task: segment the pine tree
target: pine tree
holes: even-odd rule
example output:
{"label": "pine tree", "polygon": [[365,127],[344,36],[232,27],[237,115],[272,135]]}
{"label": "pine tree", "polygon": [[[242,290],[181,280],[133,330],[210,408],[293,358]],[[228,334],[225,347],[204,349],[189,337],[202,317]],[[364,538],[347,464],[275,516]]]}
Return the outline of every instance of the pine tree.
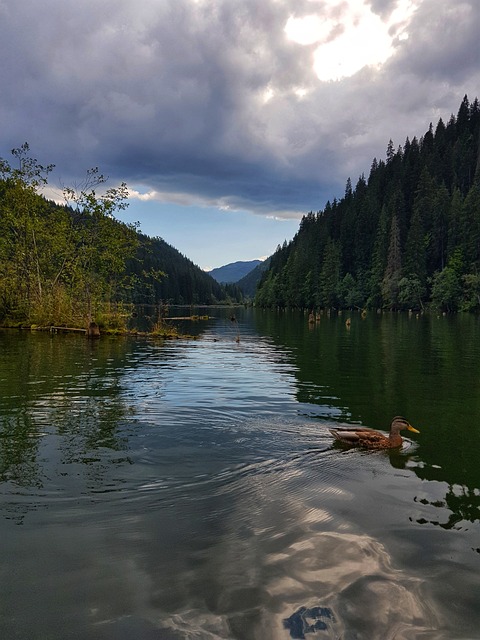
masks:
{"label": "pine tree", "polygon": [[[396,308],[411,306],[420,307],[427,301],[430,285],[435,286],[434,302],[448,299],[447,308],[476,305],[476,273],[480,271],[480,193],[478,176],[480,172],[480,105],[477,98],[471,105],[465,95],[456,117],[452,114],[446,125],[441,118],[435,128],[432,123],[420,140],[407,138],[404,147],[396,150],[391,139],[388,144],[386,161],[372,160],[368,182],[361,175],[354,189],[348,178],[343,198],[327,203],[315,218],[309,214],[302,222],[298,237],[287,247],[278,266],[271,262],[281,282],[286,282],[291,300],[299,299],[306,305],[312,291],[320,305],[348,304],[351,291],[357,296],[368,297],[368,305]],[[283,271],[290,252],[297,253],[289,262],[290,273]],[[464,304],[457,288],[459,284],[464,287]],[[298,286],[300,280],[308,285]]]}
{"label": "pine tree", "polygon": [[401,277],[402,265],[401,253],[400,232],[396,215],[394,215],[391,222],[390,237],[387,259],[387,263],[382,284],[382,294],[384,302],[389,308],[395,308],[398,302],[399,281]]}
{"label": "pine tree", "polygon": [[338,288],[340,280],[341,256],[341,252],[337,243],[330,241],[327,245],[320,275],[319,290],[319,295],[317,301],[318,306],[323,307],[335,307],[338,302]]}
{"label": "pine tree", "polygon": [[381,212],[377,229],[372,259],[369,286],[369,296],[368,303],[379,308],[383,304],[381,284],[385,273],[387,262],[389,239],[389,220],[386,207],[383,206]]}
{"label": "pine tree", "polygon": [[433,205],[429,244],[427,256],[427,272],[431,274],[438,270],[442,270],[446,264],[447,254],[448,226],[448,216],[450,208],[450,197],[447,188],[443,182],[436,190]]}
{"label": "pine tree", "polygon": [[419,279],[422,285],[426,284],[427,271],[426,268],[426,232],[433,227],[433,215],[435,190],[433,182],[426,166],[421,174],[413,206],[413,214],[410,223],[406,245],[404,273],[408,278],[414,275]]}

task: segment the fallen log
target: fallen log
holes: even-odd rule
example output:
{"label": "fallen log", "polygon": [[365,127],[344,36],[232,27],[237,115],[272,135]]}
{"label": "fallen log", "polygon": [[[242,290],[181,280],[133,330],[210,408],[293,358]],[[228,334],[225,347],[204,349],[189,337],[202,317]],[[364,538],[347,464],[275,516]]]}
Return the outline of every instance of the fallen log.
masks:
{"label": "fallen log", "polygon": [[87,329],[83,328],[70,327],[60,326],[51,326],[47,327],[35,327],[32,329],[37,330],[49,330],[52,332],[78,332],[87,333]]}

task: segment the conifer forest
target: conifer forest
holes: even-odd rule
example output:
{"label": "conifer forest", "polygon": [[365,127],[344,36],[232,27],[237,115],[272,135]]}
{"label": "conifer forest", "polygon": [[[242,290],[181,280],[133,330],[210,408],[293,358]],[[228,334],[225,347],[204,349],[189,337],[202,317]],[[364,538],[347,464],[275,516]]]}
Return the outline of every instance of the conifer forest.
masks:
{"label": "conifer forest", "polygon": [[386,152],[386,160],[373,160],[368,177],[362,174],[354,186],[348,178],[343,198],[327,202],[323,210],[305,215],[294,238],[277,249],[271,259],[270,269],[264,273],[256,292],[255,301],[258,306],[313,309],[326,308],[371,308],[397,310],[423,310],[430,307],[447,312],[461,310],[480,311],[480,106],[477,98],[472,103],[465,95],[456,116],[452,115],[446,124],[442,118],[419,139],[414,136],[396,149],[390,139]]}

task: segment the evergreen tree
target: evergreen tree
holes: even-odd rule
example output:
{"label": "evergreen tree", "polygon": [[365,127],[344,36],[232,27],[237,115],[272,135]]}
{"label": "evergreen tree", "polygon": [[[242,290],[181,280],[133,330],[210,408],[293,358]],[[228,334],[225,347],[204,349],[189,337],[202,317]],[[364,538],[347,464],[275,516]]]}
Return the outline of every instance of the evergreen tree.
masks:
{"label": "evergreen tree", "polygon": [[340,248],[336,242],[330,241],[327,245],[320,275],[319,292],[317,302],[317,306],[324,307],[336,307],[338,303],[338,289],[340,280],[341,254]]}
{"label": "evergreen tree", "polygon": [[477,308],[476,288],[477,284],[476,274],[480,272],[480,108],[477,98],[471,105],[465,95],[456,117],[452,115],[446,125],[441,118],[435,128],[432,123],[420,140],[407,138],[404,147],[396,150],[391,139],[387,145],[386,162],[373,160],[367,182],[362,174],[354,188],[348,178],[343,198],[326,203],[324,211],[306,216],[296,237],[271,265],[279,292],[275,304],[310,304],[313,294],[317,304],[324,306],[351,305],[353,300],[377,307],[384,305],[390,308],[420,308],[431,301],[442,309]]}
{"label": "evergreen tree", "polygon": [[400,230],[397,221],[397,216],[394,215],[391,222],[390,237],[387,259],[387,263],[382,284],[382,294],[385,305],[391,308],[395,308],[398,302],[399,283],[401,276],[402,266],[400,236]]}
{"label": "evergreen tree", "polygon": [[469,269],[475,272],[479,270],[480,266],[480,178],[471,187],[464,202],[461,224],[461,234],[463,242],[464,254]]}
{"label": "evergreen tree", "polygon": [[444,269],[446,262],[448,235],[448,216],[450,208],[450,199],[448,190],[443,182],[436,190],[434,196],[433,206],[431,214],[431,221],[429,241],[429,246],[427,256],[427,272],[431,274],[438,270]]}
{"label": "evergreen tree", "polygon": [[371,267],[369,286],[369,294],[368,303],[375,307],[381,307],[383,303],[381,282],[385,273],[387,262],[389,239],[389,220],[385,204],[382,208],[376,235]]}
{"label": "evergreen tree", "polygon": [[404,272],[407,277],[415,276],[425,287],[427,274],[426,267],[426,232],[433,227],[435,189],[433,182],[426,166],[422,171],[420,178],[413,205],[413,212],[408,233],[405,255]]}
{"label": "evergreen tree", "polygon": [[461,226],[462,225],[463,207],[463,198],[458,188],[455,188],[451,198],[448,219],[447,259],[453,255],[458,250],[463,251],[462,246],[462,238],[463,234]]}

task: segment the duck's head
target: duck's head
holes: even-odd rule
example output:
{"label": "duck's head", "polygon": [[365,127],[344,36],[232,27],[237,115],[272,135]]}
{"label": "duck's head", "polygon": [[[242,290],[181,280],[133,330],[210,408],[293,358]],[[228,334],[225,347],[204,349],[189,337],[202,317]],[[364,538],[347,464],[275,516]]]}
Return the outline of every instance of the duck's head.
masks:
{"label": "duck's head", "polygon": [[395,435],[399,434],[403,430],[408,430],[415,433],[421,433],[411,425],[405,418],[400,416],[397,416],[393,418],[390,429],[390,434]]}

